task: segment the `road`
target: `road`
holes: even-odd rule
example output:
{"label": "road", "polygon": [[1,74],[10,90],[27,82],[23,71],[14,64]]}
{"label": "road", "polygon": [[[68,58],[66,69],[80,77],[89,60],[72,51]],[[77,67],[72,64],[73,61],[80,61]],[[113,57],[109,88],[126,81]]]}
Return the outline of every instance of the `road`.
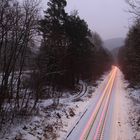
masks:
{"label": "road", "polygon": [[113,120],[114,122],[114,115],[115,97],[115,90],[116,86],[115,86],[118,69],[117,67],[113,66],[105,85],[104,86],[96,102],[94,100],[93,104],[92,102],[88,109],[79,121],[76,126],[75,126],[67,137],[67,140],[111,140],[113,136],[112,136],[114,132],[113,131],[114,126]]}

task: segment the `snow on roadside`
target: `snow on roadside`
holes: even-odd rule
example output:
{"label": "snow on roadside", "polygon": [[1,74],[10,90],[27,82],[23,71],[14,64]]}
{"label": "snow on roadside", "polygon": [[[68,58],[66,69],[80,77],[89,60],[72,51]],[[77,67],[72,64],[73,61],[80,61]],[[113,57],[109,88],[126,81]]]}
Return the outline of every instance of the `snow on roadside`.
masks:
{"label": "snow on roadside", "polygon": [[59,136],[58,136],[57,140],[65,140],[66,138],[69,134],[75,125],[80,119],[84,113],[85,113],[89,106],[91,106],[92,103],[93,105],[93,101],[95,101],[99,94],[100,94],[106,83],[108,81],[109,75],[108,73],[104,74],[100,79],[100,80],[97,81],[95,85],[96,85],[96,87],[90,86],[88,87],[87,92],[86,94],[79,99],[79,102],[78,100],[74,102],[70,102],[69,105],[74,111],[75,115],[74,116],[69,118],[68,116],[68,118],[65,116],[62,117],[63,122],[63,126],[59,132]]}
{"label": "snow on roadside", "polygon": [[[87,107],[96,96],[99,92],[98,90],[103,88],[106,83],[108,79],[108,73],[106,73],[101,79],[97,81],[97,87],[93,86],[92,85],[87,87],[87,90],[86,87],[87,86],[85,83],[81,83],[83,84],[83,91],[81,95],[86,91],[86,93],[81,97],[74,100],[73,99],[74,95],[70,100],[67,98],[62,98],[58,107],[54,108],[52,105],[52,100],[43,100],[41,101],[39,106],[37,115],[31,118],[27,121],[21,124],[22,125],[16,124],[15,126],[11,127],[12,130],[4,136],[0,138],[2,140],[52,140],[64,140],[75,124],[79,119],[85,111]],[[95,89],[96,90],[98,91],[96,93]]]}
{"label": "snow on roadside", "polygon": [[118,79],[116,86],[117,84],[116,99],[116,107],[115,111],[116,127],[116,134],[114,139],[119,140],[140,140],[140,90],[135,90],[131,88],[128,88],[128,83],[124,78],[123,74],[119,71],[118,74],[117,80]]}
{"label": "snow on roadside", "polygon": [[140,89],[128,88],[127,89],[128,95],[127,97],[129,101],[129,122],[131,125],[133,131],[134,137],[133,136],[134,140],[140,140]]}

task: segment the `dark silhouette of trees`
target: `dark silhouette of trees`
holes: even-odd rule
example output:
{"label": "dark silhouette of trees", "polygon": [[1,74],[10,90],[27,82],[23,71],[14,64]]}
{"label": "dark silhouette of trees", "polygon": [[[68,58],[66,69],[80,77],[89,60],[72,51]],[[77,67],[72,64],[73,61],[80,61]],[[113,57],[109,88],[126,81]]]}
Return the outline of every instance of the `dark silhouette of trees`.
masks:
{"label": "dark silhouette of trees", "polygon": [[126,79],[130,82],[130,86],[140,86],[140,66],[139,68],[140,62],[140,5],[139,1],[135,0],[126,0],[130,7],[129,11],[132,15],[133,14],[135,20],[133,26],[130,28],[125,41],[125,45],[120,49],[119,54],[119,63],[120,67],[122,70],[124,74]]}
{"label": "dark silhouette of trees", "polygon": [[126,2],[130,7],[128,11],[129,12],[135,16],[137,18],[139,18],[140,16],[140,2],[137,0],[126,0]]}
{"label": "dark silhouette of trees", "polygon": [[79,83],[79,80],[86,80],[90,78],[91,74],[91,65],[94,53],[93,48],[94,50],[94,45],[90,42],[89,38],[88,38],[91,34],[87,24],[84,20],[80,19],[80,18],[76,12],[73,13],[73,14],[67,17],[66,24],[65,24],[67,36],[69,41],[69,45],[68,47],[66,60],[67,70],[66,75],[67,80],[67,84],[72,87]]}
{"label": "dark silhouette of trees", "polygon": [[[54,105],[59,105],[59,99],[65,90],[76,90],[81,80],[85,82],[93,82],[103,74],[103,72],[109,69],[111,65],[111,56],[102,46],[102,41],[100,37],[97,33],[92,34],[85,20],[81,19],[76,10],[71,14],[66,13],[65,8],[67,4],[66,0],[51,0],[48,2],[48,6],[43,19],[39,19],[39,10],[38,6],[39,2],[35,0],[24,0],[22,4],[15,0],[1,0],[0,3],[0,128],[2,128],[2,124],[9,123],[9,120],[12,124],[13,119],[20,115],[21,117],[30,113],[33,111],[38,103],[39,99],[52,98]],[[40,46],[39,51],[35,51],[37,37],[42,39]]]}
{"label": "dark silhouette of trees", "polygon": [[120,49],[119,56],[119,60],[120,66],[125,75],[125,78],[131,82],[129,83],[133,86],[138,85],[140,84],[140,73],[139,75],[140,71],[140,46],[139,48],[140,44],[140,21],[138,20],[136,20],[135,24],[130,28],[129,32],[125,41],[125,45],[124,47]]}
{"label": "dark silhouette of trees", "polygon": [[21,6],[17,1],[13,0],[3,0],[1,1],[0,2],[0,124],[2,124],[8,120],[11,120],[17,115],[24,110],[24,115],[25,113],[29,109],[28,106],[29,94],[27,88],[23,87],[23,70],[25,70],[25,64],[27,57],[27,52],[31,51],[29,45],[33,39],[34,36],[36,31],[35,30],[37,26],[38,12],[37,4],[34,0],[34,2],[28,0],[23,2]]}
{"label": "dark silhouette of trees", "polygon": [[61,95],[60,90],[62,89],[63,79],[63,75],[66,70],[65,69],[63,65],[62,65],[65,58],[66,53],[67,49],[67,41],[65,33],[64,25],[67,14],[66,14],[64,9],[66,5],[66,1],[64,0],[56,1],[58,0],[50,0],[48,3],[48,8],[45,12],[45,17],[40,22],[40,30],[42,33],[43,38],[41,46],[40,53],[38,57],[38,64],[39,72],[44,75],[40,76],[43,78],[41,79],[43,86],[47,85],[51,87],[51,95],[47,95],[55,98],[58,96],[58,97]]}
{"label": "dark silhouette of trees", "polygon": [[[45,94],[49,97],[57,98],[61,96],[64,89],[75,89],[80,80],[87,81],[91,81],[97,79],[110,65],[110,54],[104,49],[103,49],[100,37],[94,37],[96,42],[92,42],[90,39],[92,36],[91,32],[88,27],[87,23],[82,19],[79,16],[77,11],[75,11],[70,15],[65,12],[65,7],[67,3],[65,0],[59,0],[61,1],[53,0],[48,1],[48,8],[45,12],[45,16],[40,22],[40,30],[43,37],[39,55],[37,60],[38,62],[38,73],[41,77],[42,91],[48,85],[51,90]],[[99,45],[95,47],[94,43]]]}
{"label": "dark silhouette of trees", "polygon": [[113,59],[111,53],[103,47],[103,42],[99,34],[95,32],[92,32],[92,37],[91,35],[90,40],[94,45],[95,43],[94,54],[94,58],[92,64],[92,78],[94,81],[98,79],[104,72],[109,70],[110,69],[112,64],[113,64]]}

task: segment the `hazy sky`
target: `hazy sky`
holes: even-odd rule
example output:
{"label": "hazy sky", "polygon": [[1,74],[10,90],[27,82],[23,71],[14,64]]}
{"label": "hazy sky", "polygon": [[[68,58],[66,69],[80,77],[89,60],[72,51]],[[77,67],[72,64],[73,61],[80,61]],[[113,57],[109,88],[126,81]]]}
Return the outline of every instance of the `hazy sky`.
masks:
{"label": "hazy sky", "polygon": [[[68,5],[66,9],[69,12],[73,10],[77,10],[79,11],[79,15],[86,20],[88,24],[90,29],[99,33],[100,35],[104,40],[107,39],[118,37],[125,37],[128,30],[130,18],[130,14],[126,12],[126,11],[128,7],[124,0],[68,0]],[[49,1],[47,0],[42,0],[43,6],[45,9],[46,7],[46,3]]]}

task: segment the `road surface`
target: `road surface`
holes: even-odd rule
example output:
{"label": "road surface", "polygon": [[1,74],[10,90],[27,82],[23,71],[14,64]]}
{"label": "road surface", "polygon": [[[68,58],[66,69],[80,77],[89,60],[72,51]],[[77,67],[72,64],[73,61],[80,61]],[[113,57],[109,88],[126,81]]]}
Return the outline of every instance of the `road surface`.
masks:
{"label": "road surface", "polygon": [[96,102],[91,103],[90,107],[88,109],[82,117],[69,134],[66,139],[69,140],[112,140],[113,137],[113,140],[114,140],[115,136],[112,135],[115,135],[114,128],[114,116],[115,96],[117,90],[114,88],[117,88],[116,84],[116,80],[118,69],[117,67],[113,66],[113,67],[109,75],[109,77],[107,80],[106,84],[99,95],[99,96]]}

